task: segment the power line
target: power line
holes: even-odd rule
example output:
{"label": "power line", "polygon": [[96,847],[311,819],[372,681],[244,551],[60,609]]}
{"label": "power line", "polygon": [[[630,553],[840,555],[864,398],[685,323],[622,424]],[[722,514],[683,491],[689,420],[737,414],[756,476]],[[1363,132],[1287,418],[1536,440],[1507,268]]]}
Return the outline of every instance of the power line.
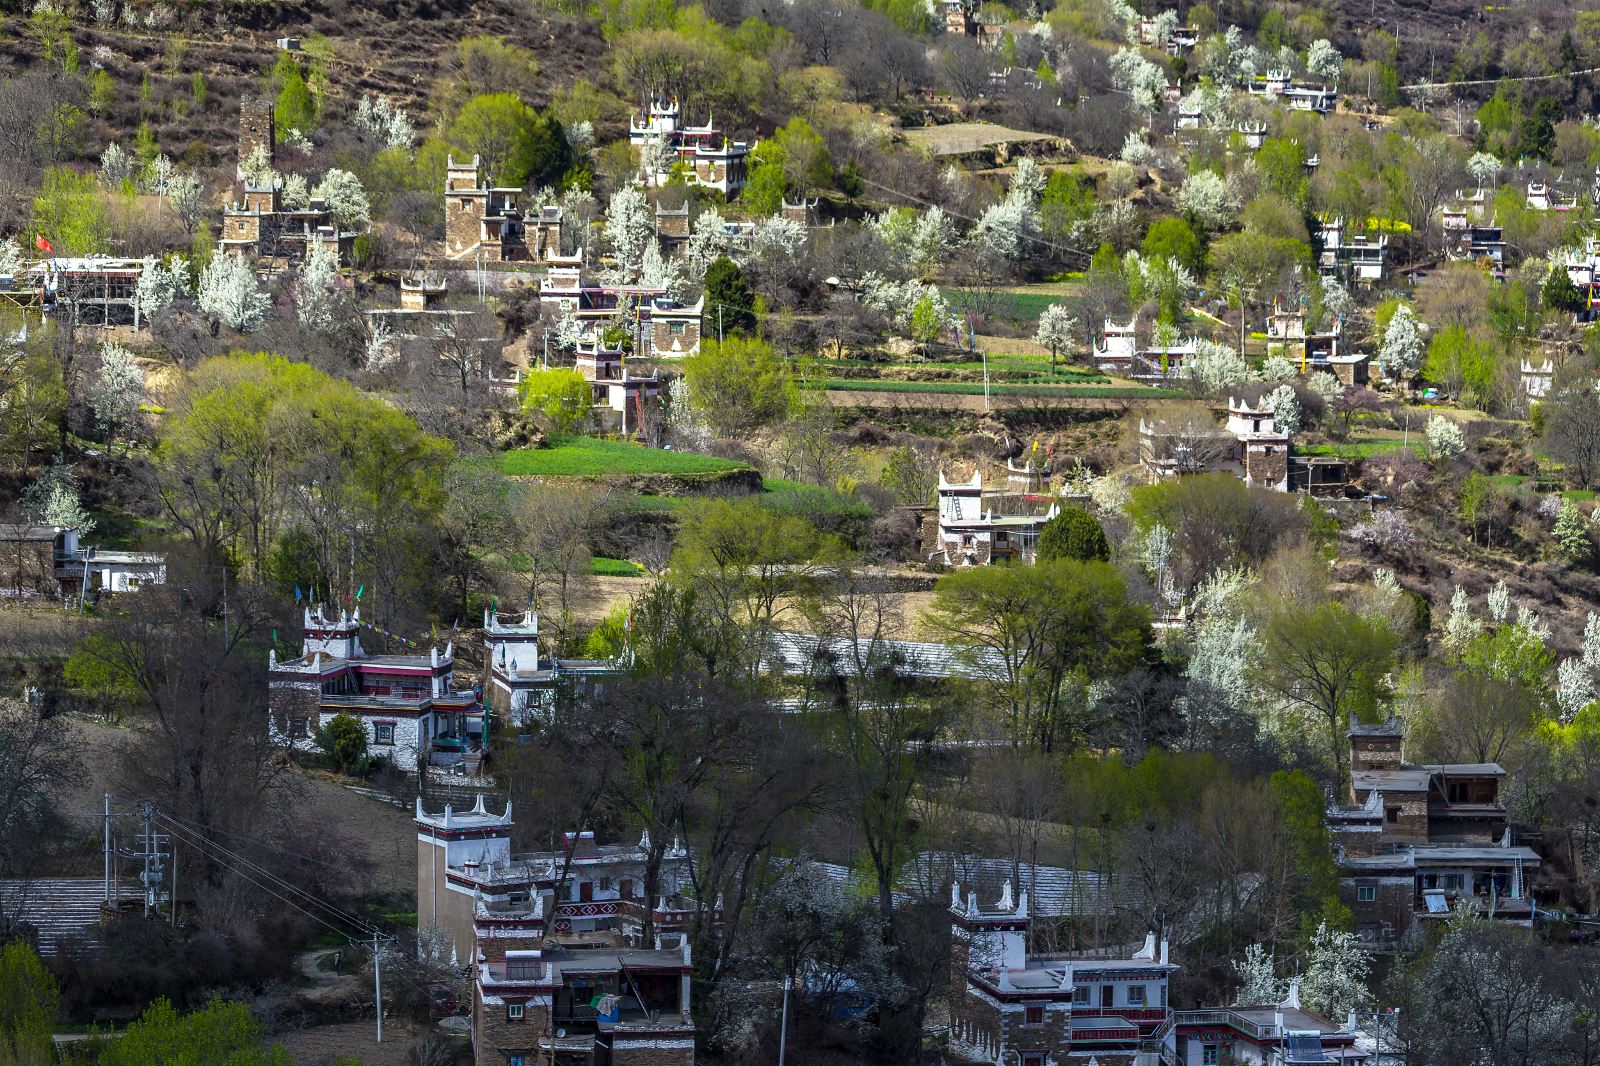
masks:
{"label": "power line", "polygon": [[1427,82],[1400,86],[1401,90],[1420,90],[1466,86],[1498,85],[1503,82],[1530,82],[1560,79],[1600,73],[1600,66],[1580,70],[1561,72],[1551,74],[1440,82]]}

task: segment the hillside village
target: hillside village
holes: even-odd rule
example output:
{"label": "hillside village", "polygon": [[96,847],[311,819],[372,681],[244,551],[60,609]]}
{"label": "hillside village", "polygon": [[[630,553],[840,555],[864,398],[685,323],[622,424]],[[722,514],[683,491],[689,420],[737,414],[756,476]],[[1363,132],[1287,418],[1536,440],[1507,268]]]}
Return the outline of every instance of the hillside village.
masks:
{"label": "hillside village", "polygon": [[661,1066],[866,1063],[953,1066],[1594,1066],[1600,1040],[1600,11],[1564,4],[990,0],[483,0],[341,5],[0,0],[0,1063],[120,1066]]}

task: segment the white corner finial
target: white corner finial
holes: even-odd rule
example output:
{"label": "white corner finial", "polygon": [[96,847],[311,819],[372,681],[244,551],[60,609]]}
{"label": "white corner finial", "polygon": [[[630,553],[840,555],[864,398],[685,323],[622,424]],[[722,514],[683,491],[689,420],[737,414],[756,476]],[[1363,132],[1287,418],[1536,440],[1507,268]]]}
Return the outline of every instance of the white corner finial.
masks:
{"label": "white corner finial", "polygon": [[1297,1009],[1301,1008],[1300,993],[1300,978],[1296,977],[1290,980],[1287,997],[1278,1005],[1283,1008]]}
{"label": "white corner finial", "polygon": [[1071,991],[1074,986],[1074,966],[1072,962],[1068,961],[1065,966],[1061,983],[1058,987],[1058,991]]}
{"label": "white corner finial", "polygon": [[1013,897],[1013,887],[1011,882],[1008,880],[1003,883],[1001,895],[998,904],[998,910],[1002,912],[1009,912],[1015,909],[1015,903]]}
{"label": "white corner finial", "polygon": [[422,820],[425,816],[422,800],[419,794],[415,799],[415,816],[418,820]]}
{"label": "white corner finial", "polygon": [[1159,961],[1162,965],[1167,965],[1169,961],[1169,943],[1166,937],[1162,937],[1160,942]]}
{"label": "white corner finial", "polygon": [[481,792],[476,797],[475,805],[472,810],[472,814],[482,815],[487,813],[485,807],[485,794]]}
{"label": "white corner finial", "polygon": [[977,897],[976,891],[969,891],[967,895],[966,913],[969,918],[974,918],[978,916]]}
{"label": "white corner finial", "polygon": [[960,910],[961,906],[961,899],[959,883],[953,879],[951,886],[951,900],[950,905],[952,910]]}
{"label": "white corner finial", "polygon": [[450,638],[447,642],[447,646],[444,657],[447,660],[453,660],[453,638]]}
{"label": "white corner finial", "polygon": [[643,830],[639,844],[639,848],[647,853],[651,850],[651,840],[648,828]]}
{"label": "white corner finial", "polygon": [[269,670],[275,669],[277,664],[275,648],[269,648]]}
{"label": "white corner finial", "polygon": [[1028,892],[1025,890],[1020,890],[1015,914],[1019,917],[1026,918],[1028,915]]}
{"label": "white corner finial", "polygon": [[1149,931],[1140,950],[1132,958],[1143,961],[1155,961],[1157,952],[1155,935],[1154,931]]}
{"label": "white corner finial", "polygon": [[430,662],[431,666],[436,667],[439,665],[439,659],[438,648],[431,646],[430,649]]}
{"label": "white corner finial", "polygon": [[508,796],[503,814],[501,819],[504,824],[511,824],[512,820],[512,816],[513,806],[511,798]]}

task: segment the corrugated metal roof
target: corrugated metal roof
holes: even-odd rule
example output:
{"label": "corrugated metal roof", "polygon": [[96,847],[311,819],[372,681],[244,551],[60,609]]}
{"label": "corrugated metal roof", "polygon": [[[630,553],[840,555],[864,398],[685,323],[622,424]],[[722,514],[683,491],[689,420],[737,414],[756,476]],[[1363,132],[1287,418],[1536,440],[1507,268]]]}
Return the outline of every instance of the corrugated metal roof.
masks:
{"label": "corrugated metal roof", "polygon": [[968,647],[929,642],[828,638],[802,633],[777,633],[772,636],[769,647],[769,668],[775,658],[785,671],[802,673],[810,670],[820,651],[825,650],[846,663],[891,657],[905,676],[921,678],[996,678],[1005,676],[1005,665],[1002,657],[991,649]]}
{"label": "corrugated metal roof", "polygon": [[[98,936],[105,882],[98,878],[78,879],[0,880],[0,909],[9,923],[29,927],[36,932],[38,952],[45,957],[55,956],[71,941],[83,939],[96,940]],[[138,890],[130,886],[121,886],[122,900],[138,900]]]}
{"label": "corrugated metal roof", "polygon": [[[920,899],[947,900],[952,878],[960,887],[963,897],[969,892],[976,892],[981,900],[989,903],[1000,895],[1002,885],[1012,877],[1012,862],[1008,859],[925,851],[904,870],[893,894],[897,905]],[[1104,878],[1100,874],[1051,866],[1020,863],[1018,890],[1029,893],[1029,913],[1031,917],[1056,918],[1093,914],[1107,902]],[[813,860],[805,866],[841,890],[864,892],[873,890],[864,873],[852,867]]]}

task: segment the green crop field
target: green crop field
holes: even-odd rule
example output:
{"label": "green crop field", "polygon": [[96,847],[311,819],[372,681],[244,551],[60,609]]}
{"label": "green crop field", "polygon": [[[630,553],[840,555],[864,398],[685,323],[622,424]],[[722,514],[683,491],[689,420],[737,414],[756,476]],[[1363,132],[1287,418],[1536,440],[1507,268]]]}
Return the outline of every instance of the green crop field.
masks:
{"label": "green crop field", "polygon": [[629,560],[616,559],[607,557],[592,556],[590,570],[592,575],[615,577],[634,577],[643,576],[644,570],[640,565]]}
{"label": "green crop field", "polygon": [[[1304,446],[1294,446],[1294,453],[1298,455],[1326,457],[1335,457],[1347,459],[1365,459],[1377,455],[1398,451],[1407,446],[1396,440],[1378,440]],[[1411,443],[1408,448],[1420,458],[1424,458],[1424,446],[1419,443]]]}
{"label": "green crop field", "polygon": [[499,470],[509,476],[544,476],[593,477],[616,473],[629,474],[701,475],[744,469],[744,464],[709,456],[650,448],[630,443],[573,436],[555,435],[549,448],[520,450],[503,453],[498,458]]}
{"label": "green crop field", "polygon": [[[1018,396],[1036,398],[1083,399],[1155,399],[1180,397],[1186,395],[1182,390],[1150,387],[990,384],[990,396]],[[952,382],[921,382],[839,379],[827,379],[826,388],[831,391],[881,392],[917,394],[984,395],[982,383]]]}
{"label": "green crop field", "polygon": [[1045,308],[1061,301],[1061,296],[1048,293],[1028,293],[1002,292],[984,295],[975,294],[966,290],[950,289],[948,295],[952,306],[959,311],[965,309],[975,300],[986,300],[990,317],[1020,325],[1033,325]]}

